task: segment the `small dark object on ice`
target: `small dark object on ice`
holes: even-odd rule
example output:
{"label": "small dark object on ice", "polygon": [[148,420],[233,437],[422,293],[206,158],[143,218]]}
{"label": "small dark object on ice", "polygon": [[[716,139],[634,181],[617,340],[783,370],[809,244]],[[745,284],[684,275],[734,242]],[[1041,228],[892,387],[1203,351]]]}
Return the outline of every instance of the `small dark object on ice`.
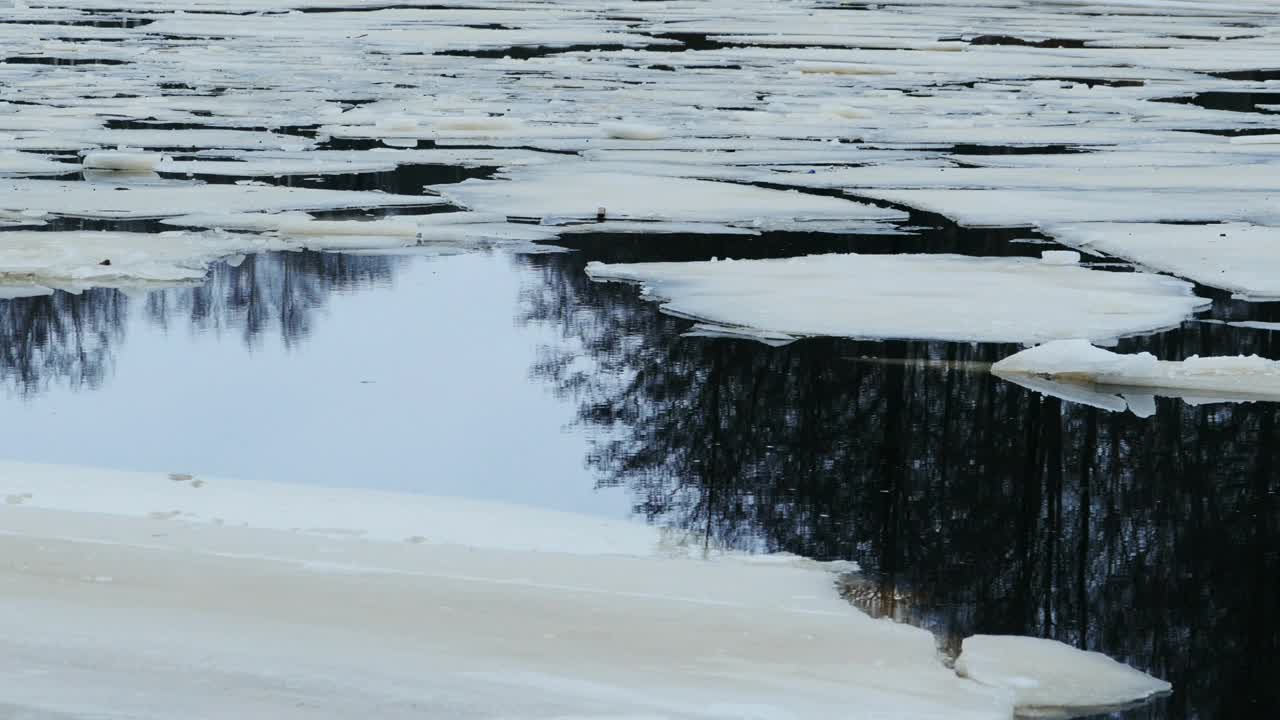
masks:
{"label": "small dark object on ice", "polygon": [[99,265],[104,266],[108,266],[112,265],[111,260],[109,259],[104,259],[103,261],[99,263]]}

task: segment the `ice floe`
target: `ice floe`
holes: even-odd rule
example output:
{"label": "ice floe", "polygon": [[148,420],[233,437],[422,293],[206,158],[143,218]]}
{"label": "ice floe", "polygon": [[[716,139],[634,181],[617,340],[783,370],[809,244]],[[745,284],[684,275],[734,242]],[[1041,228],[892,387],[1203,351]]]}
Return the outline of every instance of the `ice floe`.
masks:
{"label": "ice floe", "polygon": [[960,675],[984,684],[1007,689],[1014,692],[1019,713],[1023,715],[1047,715],[1057,717],[1091,714],[1126,705],[1171,690],[1170,684],[1096,652],[1087,652],[1053,640],[1016,636],[979,635],[964,639],[955,667]]}
{"label": "ice floe", "polygon": [[960,678],[938,659],[934,638],[925,630],[865,616],[838,598],[828,569],[790,557],[752,558],[712,554],[644,525],[491,503],[213,478],[187,472],[138,473],[0,462],[0,583],[0,693],[10,707],[38,715],[81,715],[107,705],[132,718],[197,717],[223,711],[246,717],[345,718],[377,706],[380,718],[413,718],[439,711],[452,717],[648,717],[820,718],[845,716],[850,708],[884,717],[1007,720],[1013,712],[1012,692]]}
{"label": "ice floe", "polygon": [[0,177],[7,176],[18,176],[41,175],[55,176],[76,172],[80,169],[74,164],[60,161],[52,157],[23,152],[0,150]]}
{"label": "ice floe", "polygon": [[160,164],[166,159],[163,155],[155,153],[133,152],[119,150],[115,151],[98,151],[86,153],[83,158],[82,162],[85,169],[131,172],[148,172],[155,171]]}
{"label": "ice floe", "polygon": [[[1209,398],[1280,401],[1280,362],[1256,356],[1204,357],[1193,356],[1181,361],[1161,361],[1149,353],[1119,354],[1094,346],[1086,340],[1074,339],[1046,343],[1017,353],[994,364],[991,371],[998,376],[1021,382],[1026,378],[1051,381],[1059,387],[1072,385],[1113,394],[1124,389],[1146,388],[1149,394],[1187,396],[1205,401]],[[1041,385],[1038,389],[1053,391],[1047,386]]]}
{"label": "ice floe", "polygon": [[1024,258],[987,258],[952,255],[880,255],[848,254],[810,256],[772,260],[731,260],[687,263],[589,264],[586,272],[595,280],[621,280],[642,283],[646,297],[660,301],[665,312],[698,320],[723,332],[768,333],[771,337],[836,336],[863,338],[926,338],[939,340],[1030,343],[1083,336],[1100,342],[1174,326],[1209,302],[1193,294],[1189,283],[1159,275],[1100,271],[1073,264]]}
{"label": "ice floe", "polygon": [[197,281],[205,276],[209,264],[218,259],[236,254],[293,248],[267,237],[218,233],[190,233],[179,231],[155,233],[9,231],[0,234],[0,287],[27,283],[68,289],[143,284],[172,284]]}
{"label": "ice floe", "polygon": [[0,180],[0,210],[34,212],[72,217],[129,219],[150,219],[209,212],[231,207],[240,212],[274,212],[290,210],[315,210],[439,205],[445,202],[438,197],[253,185],[185,185],[148,187],[143,190],[134,190],[124,183],[92,183],[45,180]]}
{"label": "ice floe", "polygon": [[905,213],[844,200],[726,183],[670,177],[593,171],[589,166],[545,171],[535,166],[492,180],[468,180],[455,185],[436,186],[436,190],[451,201],[477,211],[502,213],[510,217],[558,220],[616,219],[722,223],[741,226],[802,229],[806,221],[848,221],[851,226],[858,221],[905,220]]}

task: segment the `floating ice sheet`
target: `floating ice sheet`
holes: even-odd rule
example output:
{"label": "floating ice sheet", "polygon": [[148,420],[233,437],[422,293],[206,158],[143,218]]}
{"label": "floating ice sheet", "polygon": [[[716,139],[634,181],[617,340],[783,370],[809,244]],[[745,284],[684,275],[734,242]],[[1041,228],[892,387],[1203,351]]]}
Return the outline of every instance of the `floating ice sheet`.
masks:
{"label": "floating ice sheet", "polygon": [[530,243],[555,239],[559,234],[554,228],[506,223],[478,213],[457,213],[343,221],[317,220],[305,213],[259,214],[190,215],[172,218],[166,222],[177,227],[208,228],[207,232],[177,230],[157,233],[88,231],[58,232],[21,230],[0,231],[0,292],[23,292],[24,287],[76,289],[92,287],[124,287],[191,283],[203,279],[211,263],[223,258],[266,251],[399,251],[422,246],[437,251],[474,249],[499,245],[517,250],[542,249]]}
{"label": "floating ice sheet", "polygon": [[252,185],[188,185],[133,188],[124,184],[71,182],[40,180],[0,180],[0,210],[47,213],[72,217],[146,219],[219,211],[229,207],[241,212],[273,212],[289,210],[311,210],[439,205],[445,202],[437,197]]}
{"label": "floating ice sheet", "polygon": [[510,217],[546,219],[572,219],[663,220],[720,223],[747,226],[765,223],[803,229],[805,221],[830,221],[905,220],[905,213],[838,199],[719,182],[596,171],[580,165],[569,169],[544,171],[536,167],[513,172],[509,178],[489,180],[468,180],[455,185],[437,186],[436,190],[451,201],[479,211],[502,213]]}
{"label": "floating ice sheet", "polygon": [[203,278],[210,263],[220,258],[242,253],[292,248],[278,241],[261,237],[220,233],[189,233],[178,231],[162,233],[9,231],[0,233],[0,286],[10,286],[31,283],[66,288],[147,284],[172,284],[197,281]]}
{"label": "floating ice sheet", "polygon": [[768,333],[771,337],[838,336],[861,338],[925,338],[937,340],[1030,343],[1081,336],[1101,341],[1174,326],[1209,302],[1192,294],[1190,283],[1152,274],[1107,272],[1025,258],[981,258],[953,255],[820,255],[774,260],[733,260],[688,263],[588,264],[587,271],[594,280],[621,280],[642,283],[646,296],[661,301],[664,311],[744,334]]}
{"label": "floating ice sheet", "polygon": [[1190,279],[1205,285],[1231,291],[1255,300],[1280,300],[1280,228],[1237,223],[1217,223],[1198,225],[1146,223],[1085,223],[1047,224],[1042,229],[1063,243],[1131,260],[1148,268]]}
{"label": "floating ice sheet", "polygon": [[69,174],[79,171],[79,167],[72,163],[66,163],[51,157],[22,152],[17,152],[0,150],[0,177],[7,176],[46,175],[52,176]]}
{"label": "floating ice sheet", "polygon": [[827,569],[793,557],[748,558],[712,552],[703,560],[702,543],[642,524],[484,502],[206,477],[196,473],[133,473],[0,462],[0,610],[0,692],[8,705],[37,716],[86,715],[108,705],[121,714],[146,720],[224,712],[245,717],[340,720],[377,707],[379,718],[462,717],[666,718],[824,718],[845,716],[850,707],[876,716],[914,719],[1007,720],[1012,713],[1012,693],[959,678],[938,660],[933,636],[921,629],[866,617],[838,597]]}
{"label": "floating ice sheet", "polygon": [[977,635],[965,639],[955,668],[959,674],[981,683],[1014,691],[1019,712],[1026,714],[1093,714],[1098,710],[1125,705],[1171,689],[1170,684],[1096,652],[1086,652],[1053,640],[1016,636]]}
{"label": "floating ice sheet", "polygon": [[[70,289],[179,284],[203,280],[210,264],[221,258],[268,251],[316,250],[320,251],[395,250],[423,245],[464,249],[503,243],[516,247],[533,241],[553,239],[556,234],[542,228],[462,219],[449,223],[416,222],[411,218],[373,221],[323,221],[300,214],[190,217],[177,219],[175,224],[219,229],[208,232],[171,231],[158,233],[89,231],[59,232],[12,230],[0,233],[0,288],[19,288],[29,285]],[[223,227],[247,232],[222,232]]]}
{"label": "floating ice sheet", "polygon": [[1156,388],[1158,394],[1194,394],[1219,398],[1280,400],[1280,362],[1255,356],[1203,357],[1193,356],[1180,362],[1160,361],[1149,353],[1130,355],[1117,354],[1094,346],[1086,340],[1074,339],[1048,343],[1017,353],[992,365],[992,373],[1012,379],[1028,377],[1045,379],[1062,383],[1113,388]]}

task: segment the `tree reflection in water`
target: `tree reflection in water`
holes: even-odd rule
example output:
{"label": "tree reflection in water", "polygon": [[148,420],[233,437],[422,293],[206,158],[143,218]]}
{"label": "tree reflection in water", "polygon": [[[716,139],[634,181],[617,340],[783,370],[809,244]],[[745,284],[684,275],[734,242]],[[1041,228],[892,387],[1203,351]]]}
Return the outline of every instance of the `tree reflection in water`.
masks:
{"label": "tree reflection in water", "polygon": [[73,387],[98,388],[110,371],[113,358],[112,346],[122,338],[129,305],[127,297],[114,290],[95,289],[76,294],[60,292],[48,295],[0,300],[0,376],[11,394],[28,396],[41,392],[52,381],[64,382]]}
{"label": "tree reflection in water", "polygon": [[396,266],[404,257],[306,252],[291,252],[249,256],[236,266],[221,264],[215,266],[208,281],[200,286],[174,289],[148,294],[146,301],[146,314],[154,323],[167,328],[182,321],[202,332],[238,332],[247,345],[254,346],[269,333],[276,334],[285,345],[292,347],[311,332],[317,313],[325,307],[331,295],[389,283]]}
{"label": "tree reflection in water", "polygon": [[166,328],[186,326],[201,332],[236,332],[246,345],[254,346],[272,335],[291,348],[307,336],[332,295],[390,283],[397,266],[405,258],[304,252],[252,255],[237,266],[217,264],[205,285],[150,291],[141,296],[114,289],[94,289],[75,294],[60,291],[46,296],[0,300],[0,375],[12,395],[31,396],[44,391],[53,382],[74,387],[98,388],[111,372],[117,345],[123,341],[131,311],[139,306],[149,321]]}
{"label": "tree reflection in water", "polygon": [[[678,337],[690,323],[661,315],[651,303],[637,302],[635,288],[587,281],[575,254],[526,259],[539,272],[523,296],[524,322],[554,327],[563,341],[545,349],[532,374],[578,405],[578,422],[597,438],[589,461],[603,485],[623,485],[633,493],[637,512],[656,522],[694,531],[714,545],[856,560],[866,571],[844,589],[864,609],[931,628],[950,652],[970,633],[1013,633],[1049,637],[1109,653],[1174,682],[1175,694],[1125,717],[1260,717],[1280,705],[1280,621],[1280,457],[1280,404],[1192,404],[1161,398],[1152,418],[1103,411],[1038,395],[982,371],[1014,348],[946,343],[809,340],[776,349],[749,341]],[[1124,343],[1126,351],[1148,347],[1167,357],[1203,352],[1223,343],[1277,357],[1272,335],[1195,322],[1182,331]],[[899,358],[904,362],[866,361],[863,356]]]}

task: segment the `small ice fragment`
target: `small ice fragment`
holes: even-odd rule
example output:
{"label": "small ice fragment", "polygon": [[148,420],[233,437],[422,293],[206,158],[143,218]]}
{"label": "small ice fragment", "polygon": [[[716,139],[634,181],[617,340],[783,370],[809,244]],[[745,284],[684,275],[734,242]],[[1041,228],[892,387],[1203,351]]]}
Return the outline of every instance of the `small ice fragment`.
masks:
{"label": "small ice fragment", "polygon": [[1035,376],[1072,382],[1123,387],[1158,388],[1168,391],[1199,391],[1251,399],[1280,397],[1280,362],[1256,356],[1190,357],[1181,362],[1161,361],[1150,353],[1118,354],[1095,347],[1085,339],[1051,341],[1006,357],[992,366],[992,372],[1001,377]]}
{"label": "small ice fragment", "polygon": [[165,158],[162,154],[136,151],[94,151],[86,154],[83,159],[83,167],[87,169],[115,171],[120,172],[153,172]]}
{"label": "small ice fragment", "polygon": [[1053,265],[1069,265],[1078,264],[1081,256],[1079,252],[1063,250],[1048,250],[1041,253],[1042,262]]}

